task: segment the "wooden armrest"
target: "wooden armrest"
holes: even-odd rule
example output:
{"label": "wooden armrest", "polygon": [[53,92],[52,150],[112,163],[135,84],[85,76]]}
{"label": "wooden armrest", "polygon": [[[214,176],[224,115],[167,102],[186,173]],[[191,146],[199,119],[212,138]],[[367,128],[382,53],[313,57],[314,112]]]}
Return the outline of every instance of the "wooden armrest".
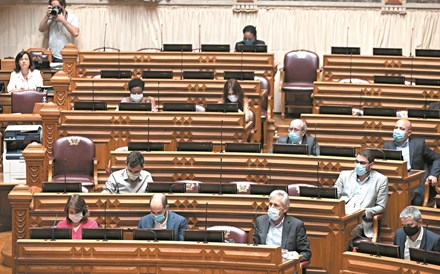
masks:
{"label": "wooden armrest", "polygon": [[373,235],[371,241],[376,243],[379,235],[380,224],[380,220],[381,220],[383,215],[381,214],[376,214],[373,218]]}
{"label": "wooden armrest", "polygon": [[300,262],[302,268],[306,268],[310,265],[311,261],[309,260],[304,261]]}
{"label": "wooden armrest", "polygon": [[93,162],[94,167],[93,178],[94,188],[97,189],[98,187],[98,168],[97,168],[99,161],[96,159],[94,159]]}
{"label": "wooden armrest", "polygon": [[427,207],[429,202],[429,198],[430,184],[431,184],[430,181],[426,180],[424,184],[424,194],[423,207]]}
{"label": "wooden armrest", "polygon": [[54,161],[53,157],[50,157],[49,155],[48,160],[48,177],[47,179],[49,182],[52,181],[53,175],[53,161]]}

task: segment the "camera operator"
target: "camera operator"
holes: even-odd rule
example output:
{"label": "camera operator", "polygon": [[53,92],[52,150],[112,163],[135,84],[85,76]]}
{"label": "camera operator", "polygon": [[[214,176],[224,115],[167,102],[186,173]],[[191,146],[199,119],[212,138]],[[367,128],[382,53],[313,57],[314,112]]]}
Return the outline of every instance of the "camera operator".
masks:
{"label": "camera operator", "polygon": [[55,1],[53,0],[49,0],[49,5],[47,9],[46,14],[40,23],[39,28],[39,32],[45,32],[49,30],[49,47],[52,51],[52,62],[62,62],[62,56],[60,52],[64,47],[68,43],[73,43],[75,37],[79,36],[79,21],[77,17],[72,13],[66,11],[66,0],[61,0]]}

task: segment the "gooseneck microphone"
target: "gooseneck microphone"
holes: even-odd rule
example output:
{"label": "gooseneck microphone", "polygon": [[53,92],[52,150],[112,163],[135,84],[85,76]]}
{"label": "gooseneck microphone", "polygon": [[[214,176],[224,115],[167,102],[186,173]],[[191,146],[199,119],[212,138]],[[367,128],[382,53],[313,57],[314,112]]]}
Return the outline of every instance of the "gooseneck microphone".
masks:
{"label": "gooseneck microphone", "polygon": [[150,143],[150,117],[148,117],[147,120],[147,152],[150,152],[150,146],[151,148]]}
{"label": "gooseneck microphone", "polygon": [[223,164],[222,161],[222,157],[220,157],[220,179],[219,177],[220,181],[220,187],[219,194],[222,195],[222,174],[223,170],[222,168]]}
{"label": "gooseneck microphone", "polygon": [[[424,250],[423,264],[426,265],[426,259],[427,245],[426,240],[427,242],[427,238],[425,236],[425,245],[423,250]],[[424,233],[427,233],[428,230],[427,229],[429,225],[429,222],[427,222],[425,226],[425,230]]]}
{"label": "gooseneck microphone", "polygon": [[353,52],[352,50],[348,48],[349,42],[349,26],[347,26],[346,43],[347,53],[350,53],[350,57],[349,74],[349,82],[351,85],[352,81],[352,56]]}
{"label": "gooseneck microphone", "polygon": [[257,226],[257,220],[258,210],[259,206],[257,204],[256,206],[254,216],[254,222],[253,227],[254,231],[253,242],[253,246],[258,246],[258,244],[260,241],[259,230]]}
{"label": "gooseneck microphone", "polygon": [[53,224],[51,231],[51,241],[55,241],[55,230],[56,222],[58,218],[58,216],[59,212],[58,214],[57,212],[56,217]]}
{"label": "gooseneck microphone", "polygon": [[181,62],[180,66],[181,64],[180,68],[181,72],[181,77],[180,78],[182,81],[183,77],[183,47],[181,50]]}
{"label": "gooseneck microphone", "polygon": [[412,53],[413,41],[413,34],[414,28],[413,26],[411,30],[410,45],[410,53],[409,55],[411,59],[410,68],[410,80],[411,78],[410,83],[412,86],[413,82],[413,63],[414,57]]}
{"label": "gooseneck microphone", "polygon": [[208,243],[208,237],[207,232],[208,220],[207,222],[208,218],[208,202],[206,202],[205,213],[205,228],[204,243]]}
{"label": "gooseneck microphone", "polygon": [[160,37],[161,51],[163,51],[163,24],[160,24]]}
{"label": "gooseneck microphone", "polygon": [[199,23],[199,38],[198,36],[199,40],[199,52],[203,51],[201,49],[201,26]]}
{"label": "gooseneck microphone", "polygon": [[355,232],[356,236],[357,236],[362,239],[367,241],[369,243],[373,244],[375,246],[376,250],[376,255],[373,256],[377,257],[381,257],[380,253],[380,249],[378,245],[370,239],[364,236],[359,235],[357,231]]}
{"label": "gooseneck microphone", "polygon": [[96,81],[92,80],[92,111],[95,111],[95,100],[94,102],[95,96],[95,82]]}
{"label": "gooseneck microphone", "polygon": [[64,162],[64,192],[62,193],[66,194],[67,192],[67,160],[65,155]]}
{"label": "gooseneck microphone", "polygon": [[221,120],[220,129],[220,152],[223,152],[223,120]]}
{"label": "gooseneck microphone", "polygon": [[104,35],[103,50],[105,53],[106,49],[106,35],[107,23],[105,23]]}
{"label": "gooseneck microphone", "polygon": [[107,201],[105,201],[104,204],[104,216],[105,214],[104,218],[105,216],[104,223],[104,241],[107,241]]}
{"label": "gooseneck microphone", "polygon": [[157,233],[152,229],[147,229],[147,231],[151,232],[153,234],[154,238],[154,242],[158,242],[157,237]]}
{"label": "gooseneck microphone", "polygon": [[114,176],[113,172],[114,171],[110,168],[111,175],[115,183],[115,192],[116,194],[120,194],[119,186],[118,182]]}

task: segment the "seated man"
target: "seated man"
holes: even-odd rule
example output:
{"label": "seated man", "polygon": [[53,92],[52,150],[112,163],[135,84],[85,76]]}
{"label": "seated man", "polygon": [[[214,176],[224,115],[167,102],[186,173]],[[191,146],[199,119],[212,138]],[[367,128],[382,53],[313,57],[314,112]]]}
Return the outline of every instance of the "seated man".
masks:
{"label": "seated man", "polygon": [[117,193],[121,192],[136,193],[145,193],[147,190],[148,183],[153,181],[151,174],[147,171],[143,170],[144,162],[144,158],[142,154],[138,151],[133,151],[127,156],[126,163],[126,168],[112,173],[109,177],[105,185],[103,192]]}
{"label": "seated man", "polygon": [[311,256],[309,241],[306,234],[306,230],[302,221],[286,214],[290,206],[290,202],[288,194],[284,191],[280,190],[275,190],[270,194],[268,214],[257,217],[253,237],[256,244],[281,246],[282,249],[286,249],[289,251],[295,251],[304,257],[300,261],[310,260]]}
{"label": "seated man", "polygon": [[352,232],[351,239],[359,237],[367,237],[371,238],[373,235],[373,218],[375,214],[383,213],[387,203],[388,195],[388,181],[387,177],[372,169],[374,162],[374,157],[370,150],[362,150],[356,157],[354,170],[345,170],[341,172],[335,184],[339,198],[345,201],[345,214],[351,214],[362,209],[365,215],[362,221]]}
{"label": "seated man", "polygon": [[130,92],[130,97],[126,97],[121,100],[122,103],[151,103],[151,107],[152,111],[157,111],[156,103],[155,102],[154,98],[150,96],[146,97],[143,96],[143,92],[144,90],[145,84],[141,79],[137,78],[134,78],[130,80],[128,84],[128,88]]}
{"label": "seated man", "polygon": [[408,170],[414,169],[417,170],[425,170],[426,172],[421,184],[414,192],[414,197],[411,203],[414,205],[422,205],[424,198],[424,184],[427,180],[431,183],[430,198],[431,200],[436,194],[434,188],[437,182],[437,179],[440,173],[440,155],[427,146],[424,139],[411,137],[412,131],[412,126],[410,121],[406,119],[401,119],[396,122],[393,134],[394,141],[387,142],[383,145],[385,149],[394,149],[402,151],[403,158],[407,163]]}
{"label": "seated man", "polygon": [[235,51],[238,51],[238,46],[241,45],[265,45],[265,42],[261,40],[257,40],[257,32],[255,27],[251,25],[247,25],[249,26],[245,26],[243,30],[243,40],[236,43],[235,47]]}
{"label": "seated man", "polygon": [[402,259],[409,260],[410,258],[409,248],[414,248],[423,249],[423,250],[440,252],[440,236],[423,227],[422,228],[423,223],[421,213],[416,207],[408,206],[400,213],[400,217],[403,228],[398,229],[395,234],[394,241],[394,245],[399,245],[400,249],[400,254]]}
{"label": "seated man", "polygon": [[295,119],[290,122],[287,136],[281,136],[277,139],[276,143],[281,144],[307,144],[308,155],[320,155],[320,148],[316,140],[316,138],[306,134],[307,132],[307,125],[305,121],[301,119]]}
{"label": "seated man", "polygon": [[179,240],[183,241],[183,230],[188,229],[188,222],[184,217],[177,214],[169,210],[169,206],[165,195],[161,193],[157,193],[152,196],[150,200],[150,207],[151,213],[141,218],[138,225],[138,228],[159,229],[173,229],[174,236],[174,240]]}

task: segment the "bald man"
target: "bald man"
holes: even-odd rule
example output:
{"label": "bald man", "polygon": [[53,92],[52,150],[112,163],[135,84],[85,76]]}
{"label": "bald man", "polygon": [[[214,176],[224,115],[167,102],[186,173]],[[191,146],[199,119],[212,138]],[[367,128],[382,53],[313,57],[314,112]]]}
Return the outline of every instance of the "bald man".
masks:
{"label": "bald man", "polygon": [[166,196],[163,194],[159,193],[153,195],[150,200],[150,209],[151,213],[141,218],[138,225],[138,228],[157,229],[172,229],[174,232],[174,240],[178,240],[183,241],[183,230],[188,229],[188,222],[184,217],[177,214],[169,210],[169,207]]}
{"label": "bald man", "polygon": [[306,134],[307,132],[307,125],[305,121],[301,119],[295,119],[290,122],[287,136],[280,136],[276,142],[278,144],[307,144],[308,152],[309,155],[320,155],[320,148],[316,140],[316,138]]}
{"label": "bald man", "polygon": [[[401,119],[396,122],[393,133],[393,137],[394,141],[384,143],[384,149],[394,149],[402,151],[403,159],[407,162],[408,170],[414,169],[415,170],[425,170],[426,172],[425,176],[422,182],[429,181],[431,184],[432,189],[430,191],[430,200],[434,197],[436,193],[434,187],[437,183],[440,172],[440,155],[427,146],[424,139],[411,137],[412,133],[412,126],[410,121],[406,119]],[[422,205],[424,198],[424,186],[422,183],[414,192],[414,197],[412,201],[412,205]]]}

